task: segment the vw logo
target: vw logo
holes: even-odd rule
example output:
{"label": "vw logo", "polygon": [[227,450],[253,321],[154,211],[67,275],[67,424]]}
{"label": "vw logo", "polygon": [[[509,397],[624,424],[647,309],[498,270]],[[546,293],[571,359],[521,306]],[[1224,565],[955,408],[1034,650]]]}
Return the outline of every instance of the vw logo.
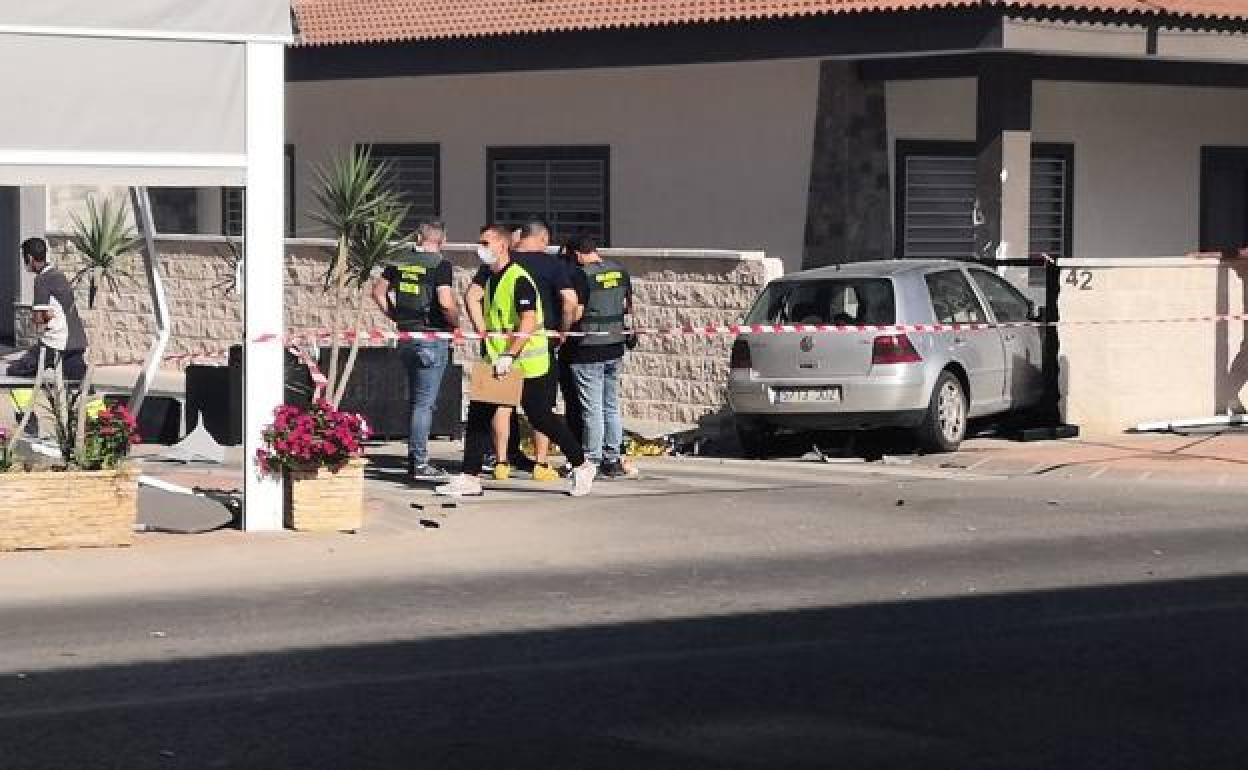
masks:
{"label": "vw logo", "polygon": [[799,347],[802,352],[808,353],[812,351],[814,346],[813,336],[805,336],[800,340]]}

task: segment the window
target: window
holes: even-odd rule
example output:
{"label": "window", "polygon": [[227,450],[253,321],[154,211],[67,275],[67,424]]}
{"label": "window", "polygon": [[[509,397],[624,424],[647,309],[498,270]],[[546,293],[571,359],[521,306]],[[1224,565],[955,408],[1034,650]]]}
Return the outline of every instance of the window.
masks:
{"label": "window", "polygon": [[960,270],[949,270],[928,274],[926,278],[935,321],[942,324],[967,323],[981,323],[986,321],[984,311],[965,276]]}
{"label": "window", "polygon": [[156,231],[160,233],[195,234],[199,232],[198,199],[196,188],[177,187],[149,188],[149,199],[151,204],[153,221]]}
{"label": "window", "polygon": [[986,298],[998,322],[1018,322],[1030,320],[1031,304],[1014,286],[996,274],[979,269],[969,271],[975,283]]}
{"label": "window", "polygon": [[[221,232],[227,236],[242,237],[244,227],[244,188],[238,187],[222,188],[221,203],[222,223]],[[295,168],[294,145],[286,144],[285,149],[285,161],[287,214],[286,233],[287,237],[294,237],[296,224],[295,189]]]}
{"label": "window", "polygon": [[489,148],[487,155],[488,176],[487,207],[489,219],[508,226],[520,226],[528,217],[539,216],[551,224],[554,241],[591,235],[604,245],[609,243],[609,170],[610,148],[606,146],[571,146],[567,147],[527,147]]}
{"label": "window", "polygon": [[820,281],[774,282],[767,287],[747,318],[747,323],[771,323],[855,325],[860,324],[887,325],[895,322],[894,292],[892,282],[883,278],[851,278]]}
{"label": "window", "polygon": [[[904,258],[934,258],[971,259],[974,255],[974,228],[973,221],[976,175],[976,157],[974,145],[970,143],[897,142],[897,254]],[[1029,254],[1066,257],[1071,255],[1073,152],[1071,146],[1035,144],[1032,149]]]}
{"label": "window", "polygon": [[398,195],[409,208],[403,224],[404,231],[412,232],[423,222],[440,218],[440,147],[436,144],[373,144],[371,148],[371,156],[374,162],[385,164],[389,172],[386,179],[386,186]]}

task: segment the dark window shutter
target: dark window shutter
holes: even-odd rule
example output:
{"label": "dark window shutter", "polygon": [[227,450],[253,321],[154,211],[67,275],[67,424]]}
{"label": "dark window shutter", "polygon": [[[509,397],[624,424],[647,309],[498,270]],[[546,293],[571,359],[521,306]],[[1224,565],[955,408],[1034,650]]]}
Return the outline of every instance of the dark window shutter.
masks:
{"label": "dark window shutter", "polygon": [[540,216],[550,223],[555,241],[591,235],[605,245],[609,239],[609,149],[602,147],[554,147],[550,148],[492,148],[489,153],[489,207],[491,220],[510,227],[520,226],[530,216]]}
{"label": "dark window shutter", "polygon": [[404,221],[404,229],[409,232],[414,231],[421,223],[438,219],[440,215],[440,147],[433,144],[372,144],[372,159],[376,162],[385,164],[388,171],[386,183],[391,190],[397,193],[409,209]]}
{"label": "dark window shutter", "polygon": [[[973,147],[963,144],[937,144],[913,143],[913,149],[904,149],[899,145],[899,228],[901,256],[908,258],[936,258],[969,259],[974,256],[974,211],[976,164]],[[1031,255],[1046,254],[1057,257],[1070,256],[1070,211],[1071,163],[1069,150],[1040,145],[1035,148],[1031,165],[1030,250]]]}

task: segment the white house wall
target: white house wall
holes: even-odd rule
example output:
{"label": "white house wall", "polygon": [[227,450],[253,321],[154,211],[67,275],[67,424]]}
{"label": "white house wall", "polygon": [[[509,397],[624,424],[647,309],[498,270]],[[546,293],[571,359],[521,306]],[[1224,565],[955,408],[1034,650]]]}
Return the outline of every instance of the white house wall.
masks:
{"label": "white house wall", "polygon": [[611,145],[610,226],[612,243],[623,246],[758,249],[783,258],[791,270],[801,262],[819,70],[816,60],[732,64],[294,83],[288,84],[288,134],[297,151],[299,234],[314,234],[317,228],[308,216],[315,166],[354,143],[438,143],[441,148],[441,209],[453,239],[471,238],[486,216],[486,148],[490,146],[584,144]]}
{"label": "white house wall", "polygon": [[[1248,146],[1248,89],[1056,82],[1037,82],[1034,87],[1033,142],[1073,143],[1075,167],[1073,241],[1075,257],[1174,256],[1196,251],[1199,245],[1200,155],[1202,145]],[[976,88],[974,79],[891,81],[887,91],[890,148],[899,140],[974,141]]]}

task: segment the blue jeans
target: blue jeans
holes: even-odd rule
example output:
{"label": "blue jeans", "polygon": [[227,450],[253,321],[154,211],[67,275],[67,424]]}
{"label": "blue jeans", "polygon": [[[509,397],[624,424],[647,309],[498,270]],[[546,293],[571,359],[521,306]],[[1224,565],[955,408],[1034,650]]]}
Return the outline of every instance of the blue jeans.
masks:
{"label": "blue jeans", "polygon": [[571,369],[576,382],[584,422],[583,437],[584,452],[590,461],[595,463],[619,461],[620,457],[623,432],[618,393],[622,358],[597,363],[572,363]]}
{"label": "blue jeans", "polygon": [[407,372],[409,387],[409,401],[411,409],[408,443],[410,461],[417,465],[426,463],[428,459],[428,438],[432,424],[433,410],[449,359],[449,342],[444,340],[413,340],[399,343],[399,354]]}

